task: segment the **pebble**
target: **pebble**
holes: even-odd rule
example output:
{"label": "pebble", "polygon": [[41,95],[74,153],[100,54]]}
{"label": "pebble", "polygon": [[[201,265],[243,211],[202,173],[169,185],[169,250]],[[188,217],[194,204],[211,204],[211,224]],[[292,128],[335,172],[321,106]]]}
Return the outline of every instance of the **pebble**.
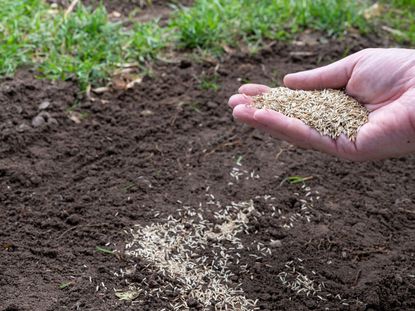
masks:
{"label": "pebble", "polygon": [[17,113],[20,114],[23,112],[23,108],[19,105],[15,105],[14,107],[15,107]]}
{"label": "pebble", "polygon": [[39,185],[41,182],[41,178],[38,176],[32,176],[29,178],[29,182],[30,181],[32,185]]}
{"label": "pebble", "polygon": [[212,101],[208,101],[207,106],[208,107],[213,109],[218,107],[218,104]]}
{"label": "pebble", "polygon": [[49,101],[45,101],[41,103],[38,108],[40,110],[45,110],[50,106],[50,102]]}
{"label": "pebble", "polygon": [[40,127],[44,125],[49,125],[58,124],[57,120],[55,118],[51,117],[49,113],[42,111],[36,116],[32,119],[32,126],[35,127]]}
{"label": "pebble", "polygon": [[281,240],[271,240],[270,245],[270,246],[275,248],[276,247],[281,247],[282,245],[282,244]]}
{"label": "pebble", "polygon": [[73,111],[71,112],[70,112],[68,117],[70,117],[68,118],[74,122],[74,123],[79,124],[80,124],[82,119],[82,115],[79,112]]}
{"label": "pebble", "polygon": [[18,125],[16,129],[16,131],[20,133],[25,132],[25,131],[30,130],[30,126],[24,123],[23,123],[19,125]]}
{"label": "pebble", "polygon": [[54,117],[53,119],[52,117],[48,119],[47,123],[50,125],[57,125],[58,123],[58,122]]}
{"label": "pebble", "polygon": [[39,127],[45,124],[46,122],[45,118],[41,115],[38,115],[32,119],[32,126],[35,127]]}
{"label": "pebble", "polygon": [[146,109],[140,112],[141,117],[142,116],[146,116],[144,117],[154,115],[154,112],[148,109]]}
{"label": "pebble", "polygon": [[401,277],[399,274],[396,274],[395,277],[396,281],[400,283],[404,282],[403,281],[402,275]]}
{"label": "pebble", "polygon": [[136,270],[137,270],[136,266],[134,266],[130,267],[128,269],[128,266],[125,270],[125,274],[127,275],[131,275],[135,274]]}

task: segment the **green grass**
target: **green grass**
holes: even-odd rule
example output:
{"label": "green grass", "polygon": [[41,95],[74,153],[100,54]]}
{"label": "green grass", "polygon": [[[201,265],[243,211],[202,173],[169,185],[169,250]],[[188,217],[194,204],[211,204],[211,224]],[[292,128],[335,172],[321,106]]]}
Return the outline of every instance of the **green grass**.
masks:
{"label": "green grass", "polygon": [[191,49],[198,48],[218,50],[224,45],[236,46],[241,39],[248,43],[255,43],[264,39],[281,40],[289,39],[294,34],[308,28],[324,31],[330,35],[342,35],[349,27],[355,27],[363,32],[367,30],[367,24],[362,14],[362,10],[368,5],[361,2],[332,0],[303,0],[299,1],[287,0],[263,0],[258,2],[249,0],[198,0],[192,8],[180,10],[172,20],[170,24],[178,30],[178,39],[180,46]]}
{"label": "green grass", "polygon": [[400,43],[405,43],[413,45],[415,44],[415,0],[390,0],[386,1],[382,1],[384,8],[384,13],[378,22],[388,25],[391,29],[398,30],[393,34],[392,34],[395,40]]}
{"label": "green grass", "polygon": [[[296,34],[307,29],[319,30],[329,36],[341,37],[352,27],[364,34],[381,25],[387,25],[391,28],[400,30],[394,35],[398,41],[415,43],[415,0],[399,0],[383,1],[384,6],[388,8],[382,16],[372,21],[365,20],[363,13],[373,2],[366,0],[353,1],[331,0],[264,0],[260,1],[244,0],[197,0],[191,8],[177,7],[167,26],[160,26],[159,22],[139,23],[130,19],[128,29],[120,23],[110,21],[108,14],[102,6],[94,10],[79,4],[75,10],[65,18],[63,10],[53,9],[42,0],[1,0],[0,21],[0,76],[13,75],[17,68],[24,65],[30,65],[38,71],[41,77],[64,80],[76,79],[84,91],[88,85],[101,86],[108,82],[112,73],[122,64],[135,63],[142,65],[157,57],[163,49],[184,49],[217,55],[223,52],[224,46],[237,48],[242,44],[251,47],[251,51],[258,50],[266,40],[289,40]],[[217,90],[218,86],[215,80],[201,80],[200,87],[207,90]]]}
{"label": "green grass", "polygon": [[309,176],[305,177],[301,176],[290,176],[288,177],[287,177],[282,181],[280,185],[287,181],[288,182],[291,184],[295,184],[304,183],[305,181],[313,179],[313,176]]}
{"label": "green grass", "polygon": [[89,83],[101,84],[105,81],[119,64],[130,62],[142,62],[155,56],[159,50],[165,46],[165,38],[166,32],[155,23],[135,24],[132,28],[127,30],[119,23],[110,22],[105,8],[100,7],[93,11],[81,5],[65,19],[62,11],[51,10],[50,6],[39,0],[20,1],[8,0],[2,0],[2,9],[0,13],[0,39],[0,75],[12,75],[16,68],[24,64],[32,64],[44,76],[50,79],[57,79],[66,80],[70,78],[76,78],[84,90]]}
{"label": "green grass", "polygon": [[96,251],[100,253],[106,254],[110,254],[113,255],[114,253],[114,251],[104,247],[96,246]]}

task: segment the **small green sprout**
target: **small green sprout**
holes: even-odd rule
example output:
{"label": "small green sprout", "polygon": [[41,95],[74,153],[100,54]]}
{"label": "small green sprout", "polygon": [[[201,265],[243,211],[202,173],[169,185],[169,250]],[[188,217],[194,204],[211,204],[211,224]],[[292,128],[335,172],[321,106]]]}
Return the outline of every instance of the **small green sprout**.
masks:
{"label": "small green sprout", "polygon": [[109,254],[113,255],[114,253],[114,251],[109,249],[98,246],[96,246],[96,251],[99,252],[107,254]]}
{"label": "small green sprout", "polygon": [[196,102],[193,102],[189,103],[189,105],[190,109],[198,113],[201,113],[200,106],[200,104]]}
{"label": "small green sprout", "polygon": [[314,178],[313,176],[301,177],[303,176],[290,176],[288,177],[287,177],[281,182],[280,186],[285,182],[287,181],[291,184],[295,184],[304,183],[306,181],[310,180]]}
{"label": "small green sprout", "polygon": [[241,155],[239,156],[238,156],[236,161],[236,165],[241,166],[242,166],[241,160],[242,162],[243,156]]}
{"label": "small green sprout", "polygon": [[74,284],[72,281],[67,281],[69,282],[64,282],[59,285],[59,289],[63,290],[64,289]]}
{"label": "small green sprout", "polygon": [[136,184],[132,182],[128,182],[122,189],[124,192],[128,192],[130,190],[134,187],[136,186]]}
{"label": "small green sprout", "polygon": [[249,78],[241,78],[240,82],[243,84],[248,84],[252,82]]}

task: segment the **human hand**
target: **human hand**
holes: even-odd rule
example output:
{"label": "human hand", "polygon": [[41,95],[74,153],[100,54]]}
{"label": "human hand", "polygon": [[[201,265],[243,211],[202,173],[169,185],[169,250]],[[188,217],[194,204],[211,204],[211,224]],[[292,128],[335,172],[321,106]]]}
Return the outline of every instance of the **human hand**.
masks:
{"label": "human hand", "polygon": [[369,112],[369,121],[360,128],[355,141],[351,141],[343,134],[336,140],[323,136],[297,119],[287,117],[275,111],[250,107],[251,97],[269,91],[268,86],[253,84],[243,85],[239,90],[240,94],[234,95],[229,99],[229,104],[233,109],[233,117],[238,120],[268,133],[274,137],[304,148],[310,148],[334,155],[341,158],[357,161],[382,159],[399,156],[415,152],[415,50],[407,49],[365,49],[334,63],[320,68],[286,75],[284,81],[285,86],[294,89],[312,90],[330,88],[345,88],[346,92],[365,105]]}

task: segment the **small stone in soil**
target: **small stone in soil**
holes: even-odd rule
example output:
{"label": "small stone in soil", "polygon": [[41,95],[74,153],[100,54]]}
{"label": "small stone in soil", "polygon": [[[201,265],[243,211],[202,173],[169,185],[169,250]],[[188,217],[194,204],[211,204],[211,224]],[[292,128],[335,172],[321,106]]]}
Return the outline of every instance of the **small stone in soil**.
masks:
{"label": "small stone in soil", "polygon": [[50,102],[49,101],[45,101],[41,103],[38,108],[39,110],[43,110],[47,109],[50,105]]}
{"label": "small stone in soil", "polygon": [[45,124],[46,122],[45,118],[41,115],[39,115],[35,116],[32,120],[32,126],[35,127],[39,127]]}
{"label": "small stone in soil", "polygon": [[146,109],[142,111],[141,110],[140,115],[145,117],[148,116],[154,115],[154,112],[148,109]]}
{"label": "small stone in soil", "polygon": [[274,248],[279,247],[283,246],[282,245],[282,242],[279,240],[271,240],[270,245],[270,246]]}
{"label": "small stone in soil", "polygon": [[30,130],[30,126],[24,123],[20,124],[20,125],[16,127],[16,131],[20,133],[24,132],[28,130]]}
{"label": "small stone in soil", "polygon": [[17,113],[20,114],[23,112],[23,108],[19,105],[15,105],[17,106],[14,106],[16,110]]}
{"label": "small stone in soil", "polygon": [[212,108],[217,108],[218,106],[218,104],[212,101],[208,101],[207,106],[208,107],[214,109]]}
{"label": "small stone in soil", "polygon": [[49,113],[43,111],[40,113],[32,119],[32,126],[35,127],[39,127],[47,124],[51,125],[54,124],[58,124],[57,120],[55,118],[51,117]]}

